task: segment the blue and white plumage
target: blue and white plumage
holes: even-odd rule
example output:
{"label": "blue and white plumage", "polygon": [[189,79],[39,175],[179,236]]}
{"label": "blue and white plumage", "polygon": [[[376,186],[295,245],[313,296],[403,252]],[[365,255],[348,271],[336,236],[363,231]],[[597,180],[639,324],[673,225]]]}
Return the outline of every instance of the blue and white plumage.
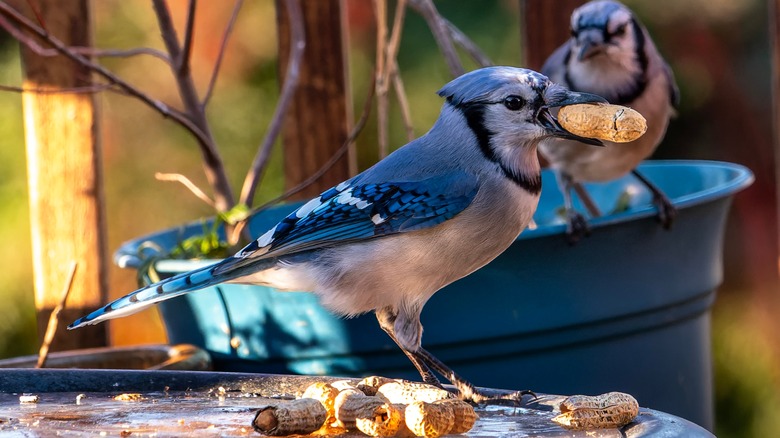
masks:
{"label": "blue and white plumage", "polygon": [[425,381],[438,384],[432,369],[454,383],[465,397],[477,400],[483,398],[473,387],[421,347],[422,326],[419,317],[423,306],[438,289],[482,267],[508,247],[528,224],[536,208],[541,187],[540,170],[536,147],[542,139],[553,137],[576,139],[598,145],[598,141],[577,137],[563,130],[550,113],[548,108],[577,103],[604,102],[599,96],[567,91],[537,72],[509,67],[494,67],[473,71],[454,80],[438,91],[446,100],[439,119],[427,134],[405,145],[369,169],[306,203],[235,255],[209,267],[182,274],[138,290],[72,323],[70,329],[133,313],[160,301],[218,283],[231,282],[268,285],[283,290],[306,290],[316,292],[324,306],[341,315],[354,315],[374,311],[380,324],[416,366]]}
{"label": "blue and white plumage", "polygon": [[620,2],[609,0],[600,0],[587,3],[574,11],[571,17],[572,36],[549,57],[542,68],[543,73],[571,90],[599,94],[611,103],[632,107],[647,119],[648,131],[637,140],[627,143],[610,143],[604,148],[593,148],[571,141],[549,143],[544,141],[539,149],[557,173],[570,221],[569,232],[574,240],[587,229],[586,221],[571,207],[570,190],[573,184],[611,180],[632,172],[653,192],[655,202],[659,209],[659,217],[666,228],[670,225],[675,212],[673,207],[663,194],[634,169],[640,162],[650,156],[662,139],[679,97],[672,71],[659,53],[648,32],[631,11]]}

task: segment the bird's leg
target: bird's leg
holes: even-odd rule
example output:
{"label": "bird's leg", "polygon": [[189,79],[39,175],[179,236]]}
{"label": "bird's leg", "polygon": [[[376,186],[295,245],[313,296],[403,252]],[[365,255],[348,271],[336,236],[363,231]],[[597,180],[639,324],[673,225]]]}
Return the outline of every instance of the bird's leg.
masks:
{"label": "bird's leg", "polygon": [[564,201],[564,207],[566,216],[567,224],[566,234],[569,244],[574,245],[584,236],[590,235],[590,229],[585,218],[578,212],[574,209],[571,194],[572,187],[574,183],[570,176],[560,171],[556,171],[557,182],[562,193]]}
{"label": "bird's leg", "polygon": [[423,381],[424,382],[438,387],[442,386],[439,380],[424,361],[416,356],[405,348],[398,340],[394,331],[394,324],[398,314],[390,307],[376,310],[375,313],[380,326],[396,344],[397,344],[419,372]]}
{"label": "bird's leg", "polygon": [[572,185],[573,190],[574,190],[591,217],[592,218],[596,218],[602,216],[602,214],[595,202],[586,190],[584,186],[578,182],[573,182]]}
{"label": "bird's leg", "polygon": [[636,170],[636,169],[632,170],[632,174],[650,190],[653,196],[653,204],[658,208],[658,219],[665,229],[669,229],[677,214],[677,210],[667,196],[655,185],[648,179],[642,175]]}
{"label": "bird's leg", "polygon": [[453,370],[429,352],[420,346],[413,354],[422,360],[437,372],[450,381],[458,390],[462,399],[476,403],[481,403],[502,400],[507,400],[519,403],[524,395],[536,396],[531,390],[523,390],[508,394],[498,396],[486,394],[474,385],[459,375]]}

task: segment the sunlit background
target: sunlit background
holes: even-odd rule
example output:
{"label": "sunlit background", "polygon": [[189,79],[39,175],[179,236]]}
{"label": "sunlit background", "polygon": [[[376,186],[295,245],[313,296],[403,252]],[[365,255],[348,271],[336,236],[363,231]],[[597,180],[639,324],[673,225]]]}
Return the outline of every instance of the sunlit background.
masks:
{"label": "sunlit background", "polygon": [[[713,348],[716,384],[716,432],[720,437],[773,436],[780,428],[780,338],[776,316],[780,308],[777,286],[777,226],[771,122],[770,55],[766,2],[755,0],[659,0],[652,2],[626,1],[646,25],[675,72],[682,95],[680,111],[655,157],[726,160],[747,165],[757,176],[754,186],[737,196],[729,222],[725,252],[725,279],[713,312]],[[100,95],[109,251],[113,252],[122,241],[212,214],[212,209],[177,184],[155,181],[154,172],[182,173],[202,187],[207,187],[195,143],[188,134],[135,100],[112,94]],[[243,7],[208,114],[234,188],[239,186],[273,113],[278,93],[274,1],[253,0]],[[21,102],[20,95],[4,91],[0,95],[0,221],[0,238],[7,250],[0,252],[0,298],[0,358],[33,353],[37,348]],[[400,69],[409,95],[416,134],[423,134],[436,118],[442,101],[433,93],[451,77],[426,24],[412,11],[407,16],[399,58]],[[521,44],[518,0],[473,1],[437,0],[440,12],[464,31],[498,64],[518,65]],[[106,48],[163,47],[149,1],[100,0],[95,3],[96,46]],[[347,0],[350,31],[349,62],[356,115],[360,111],[374,57],[374,31],[370,1]],[[219,37],[231,10],[221,2],[203,2],[198,16],[192,60],[197,84],[205,89],[219,46]],[[165,102],[178,105],[178,96],[166,65],[152,56],[105,60],[105,66]],[[111,333],[114,345],[165,342],[164,331],[155,311],[112,322]],[[0,34],[0,84],[21,85],[18,45],[10,37]],[[281,152],[278,148],[256,198],[256,205],[282,193]],[[366,168],[377,158],[374,122],[370,122],[357,144],[359,168]],[[111,296],[116,298],[135,287],[134,273],[111,268]],[[397,146],[406,142],[398,111],[392,111],[391,144]],[[172,12],[181,26],[186,1],[171,1]]]}

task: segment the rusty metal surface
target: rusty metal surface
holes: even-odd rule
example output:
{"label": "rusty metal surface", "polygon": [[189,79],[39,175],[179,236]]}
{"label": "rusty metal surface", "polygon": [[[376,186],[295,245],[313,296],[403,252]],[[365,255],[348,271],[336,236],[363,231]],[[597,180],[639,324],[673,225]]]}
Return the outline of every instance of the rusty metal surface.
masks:
{"label": "rusty metal surface", "polygon": [[[0,373],[0,432],[5,436],[35,437],[56,435],[63,436],[238,436],[257,435],[250,426],[255,412],[266,405],[279,403],[298,394],[314,380],[334,380],[334,378],[193,372],[94,370],[5,370]],[[478,408],[479,420],[467,437],[527,437],[566,437],[712,436],[703,429],[677,417],[643,408],[635,422],[622,429],[581,432],[566,431],[550,421],[555,414],[553,409],[563,397],[541,394],[538,399],[524,403],[521,407],[491,406]],[[38,395],[38,403],[21,403],[19,397],[24,394]],[[137,393],[140,397],[128,397],[130,401],[115,400],[115,395]]]}
{"label": "rusty metal surface", "polygon": [[[101,369],[140,369],[171,370],[189,370],[206,371],[212,369],[211,357],[208,352],[196,346],[185,344],[171,345],[155,344],[149,345],[122,347],[106,347],[56,352],[49,354],[46,364],[46,368],[78,368]],[[0,368],[35,368],[39,355],[30,355],[0,360]]]}

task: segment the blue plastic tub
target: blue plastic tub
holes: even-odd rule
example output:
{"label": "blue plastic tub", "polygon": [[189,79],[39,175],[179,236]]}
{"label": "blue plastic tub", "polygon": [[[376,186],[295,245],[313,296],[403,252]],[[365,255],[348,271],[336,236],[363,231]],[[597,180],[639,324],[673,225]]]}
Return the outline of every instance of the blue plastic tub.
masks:
{"label": "blue plastic tub", "polygon": [[[592,235],[571,248],[563,235],[565,227],[559,213],[563,201],[551,173],[543,173],[544,190],[535,219],[539,227],[525,231],[507,251],[481,270],[439,291],[425,307],[421,318],[425,329],[422,345],[474,383],[484,387],[525,389],[564,394],[595,394],[616,390],[634,394],[641,405],[678,415],[711,429],[713,424],[709,312],[722,279],[722,242],[724,227],[732,195],[752,183],[752,173],[740,165],[704,161],[656,161],[644,163],[639,169],[671,198],[680,211],[671,231],[659,227],[648,191],[633,177],[587,187],[602,211],[610,212],[621,194],[631,193],[628,210],[592,220]],[[216,370],[339,375],[379,375],[420,378],[405,356],[379,328],[372,314],[348,320],[336,318],[320,307],[312,293],[282,293],[259,286],[221,285],[159,304],[170,342],[195,344],[213,353]],[[179,239],[202,232],[201,222],[140,238],[123,245],[114,257],[120,266],[138,268],[138,245],[150,240],[167,249]],[[261,235],[295,206],[282,206],[256,217],[250,227],[252,235]],[[188,271],[205,262],[160,261],[157,270],[170,273]]]}

